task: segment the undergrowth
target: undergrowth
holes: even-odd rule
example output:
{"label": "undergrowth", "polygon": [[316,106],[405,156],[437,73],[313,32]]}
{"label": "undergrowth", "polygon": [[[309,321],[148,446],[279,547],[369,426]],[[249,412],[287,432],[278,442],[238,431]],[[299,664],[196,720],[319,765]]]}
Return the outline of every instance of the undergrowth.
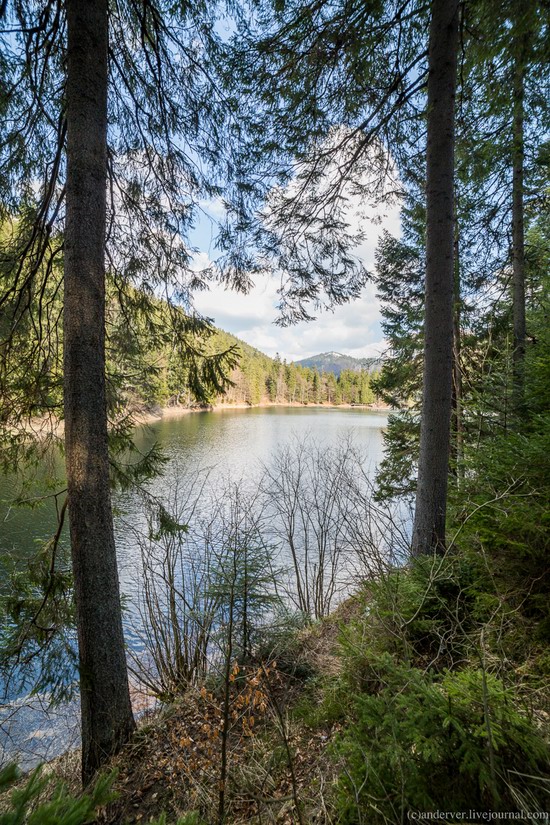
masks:
{"label": "undergrowth", "polygon": [[[116,799],[117,794],[113,792],[113,786],[116,776],[114,772],[107,773],[99,777],[90,789],[78,795],[71,793],[63,783],[57,781],[50,775],[45,774],[42,767],[35,769],[26,780],[22,781],[21,776],[15,765],[11,764],[0,770],[0,797],[3,797],[3,803],[0,807],[0,825],[85,825],[96,822],[99,811]],[[200,825],[200,820],[195,812],[178,819],[176,825]],[[168,825],[166,814],[161,814],[158,818],[150,820],[150,825]]]}
{"label": "undergrowth", "polygon": [[331,755],[340,773],[333,799],[336,822],[348,825],[408,822],[415,812],[444,811],[506,811],[532,813],[547,810],[550,793],[550,754],[546,734],[544,682],[549,658],[532,633],[533,623],[501,594],[485,558],[456,550],[441,558],[422,558],[371,583],[365,592],[362,614],[340,630],[341,674],[336,678],[314,681],[296,709],[297,717],[312,727],[337,721],[342,729],[331,744]]}

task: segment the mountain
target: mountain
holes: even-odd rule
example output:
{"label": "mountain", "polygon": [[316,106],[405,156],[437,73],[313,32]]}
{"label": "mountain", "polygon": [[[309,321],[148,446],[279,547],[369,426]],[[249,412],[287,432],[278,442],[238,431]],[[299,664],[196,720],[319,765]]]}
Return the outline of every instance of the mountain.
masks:
{"label": "mountain", "polygon": [[336,352],[328,352],[312,356],[293,363],[297,364],[295,365],[316,369],[320,372],[332,372],[338,377],[343,370],[350,370],[358,372],[364,370],[371,372],[380,370],[384,362],[383,357],[373,358],[356,358]]}

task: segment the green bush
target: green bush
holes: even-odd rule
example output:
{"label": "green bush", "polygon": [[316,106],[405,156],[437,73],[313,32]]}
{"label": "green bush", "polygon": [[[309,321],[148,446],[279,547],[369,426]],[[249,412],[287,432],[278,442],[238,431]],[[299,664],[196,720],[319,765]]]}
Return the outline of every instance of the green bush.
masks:
{"label": "green bush", "polygon": [[471,640],[479,638],[479,629],[496,616],[500,609],[500,601],[479,559],[460,553],[450,553],[445,557],[423,557],[412,562],[409,567],[393,571],[380,580],[369,584],[369,591],[364,616],[342,629],[340,638],[344,675],[351,686],[364,691],[375,691],[379,688],[378,669],[372,663],[384,656],[409,663],[411,667],[434,668],[440,671],[462,666],[477,651]]}
{"label": "green bush", "polygon": [[[331,684],[319,706],[318,719],[335,704],[335,696],[341,704],[343,729],[335,749],[341,768],[336,804],[341,823],[362,825],[405,822],[409,811],[452,810],[545,810],[549,788],[550,752],[543,735],[527,711],[522,697],[532,696],[543,709],[547,658],[533,642],[524,647],[531,625],[498,585],[491,558],[475,549],[455,547],[444,557],[423,557],[369,585],[365,613],[341,632],[342,671],[339,688]],[[517,654],[515,659],[507,659],[510,651]],[[526,662],[526,649],[533,657]]]}
{"label": "green bush", "polygon": [[88,793],[75,797],[67,792],[66,788],[61,784],[57,784],[42,802],[41,797],[46,797],[46,787],[52,783],[51,778],[43,775],[41,767],[36,769],[24,785],[16,785],[20,775],[15,765],[9,765],[0,772],[0,792],[6,791],[13,786],[8,810],[0,814],[0,825],[82,825],[95,821],[97,809],[111,801],[114,797],[111,787],[115,775],[111,774],[99,778],[95,785]]}
{"label": "green bush", "polygon": [[550,414],[535,415],[522,432],[508,433],[479,449],[470,458],[468,476],[464,486],[453,493],[453,520],[458,526],[458,542],[463,549],[487,559],[494,581],[511,606],[518,607],[523,616],[533,622],[536,634],[541,641],[550,641],[550,569],[548,563],[550,551],[550,512],[548,505],[550,494]]}
{"label": "green bush", "polygon": [[385,685],[374,694],[356,693],[352,718],[336,747],[342,766],[337,802],[339,821],[348,825],[363,823],[394,823],[406,821],[408,811],[489,809],[496,810],[541,810],[545,808],[543,793],[550,791],[550,783],[544,777],[550,766],[548,746],[532,721],[518,706],[514,692],[493,675],[472,669],[440,676],[394,663],[390,656],[384,654],[372,667],[378,669],[379,682]]}

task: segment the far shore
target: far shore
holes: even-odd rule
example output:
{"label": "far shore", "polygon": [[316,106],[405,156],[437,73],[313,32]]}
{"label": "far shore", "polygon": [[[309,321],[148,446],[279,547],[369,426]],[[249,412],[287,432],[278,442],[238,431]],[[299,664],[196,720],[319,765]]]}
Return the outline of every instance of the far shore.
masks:
{"label": "far shore", "polygon": [[[152,410],[145,407],[133,411],[129,416],[136,427],[157,423],[162,420],[177,418],[190,414],[204,412],[218,412],[242,409],[266,408],[271,407],[288,408],[360,409],[375,412],[388,413],[392,411],[392,407],[379,405],[343,404],[337,405],[326,403],[274,402],[264,401],[257,404],[237,403],[221,403],[210,405],[189,407],[181,404],[174,404],[156,408]],[[31,418],[20,430],[39,440],[44,440],[52,438],[62,438],[64,434],[64,421],[52,416]]]}
{"label": "far shore", "polygon": [[210,405],[190,407],[176,404],[162,407],[154,411],[145,410],[135,413],[133,417],[136,426],[145,425],[158,422],[162,420],[176,418],[189,414],[201,412],[219,412],[227,410],[250,409],[274,407],[285,408],[305,408],[346,409],[359,409],[374,412],[389,413],[392,407],[380,405],[342,403],[338,405],[327,403],[311,403],[303,404],[299,402],[278,402],[262,401],[257,404],[239,403],[221,403]]}

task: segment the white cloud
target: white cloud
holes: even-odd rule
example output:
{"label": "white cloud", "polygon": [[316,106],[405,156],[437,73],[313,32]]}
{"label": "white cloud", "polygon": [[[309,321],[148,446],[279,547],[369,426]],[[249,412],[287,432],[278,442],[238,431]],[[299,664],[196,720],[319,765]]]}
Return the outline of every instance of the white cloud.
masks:
{"label": "white cloud", "polygon": [[[283,359],[298,360],[321,352],[336,351],[358,357],[377,356],[386,349],[380,325],[380,308],[373,283],[368,283],[359,299],[321,314],[313,321],[286,328],[275,326],[278,278],[265,278],[257,283],[248,295],[242,295],[214,284],[209,291],[198,294],[195,301],[197,309],[203,314],[213,318],[217,325],[271,356],[278,352]],[[347,218],[352,230],[363,229],[365,238],[355,253],[368,269],[373,270],[375,249],[382,231],[386,229],[395,235],[399,234],[399,204],[373,207],[361,202],[356,195],[350,198],[350,206]],[[208,253],[202,252],[197,256],[194,268],[205,268],[209,263]]]}
{"label": "white cloud", "polygon": [[200,272],[198,271],[204,270],[211,266],[212,262],[211,261],[208,253],[204,251],[199,252],[194,254],[191,260],[190,265],[190,269],[195,272]]}
{"label": "white cloud", "polygon": [[214,218],[223,219],[226,213],[225,207],[222,198],[212,198],[210,199],[200,201],[199,206],[206,216]]}

